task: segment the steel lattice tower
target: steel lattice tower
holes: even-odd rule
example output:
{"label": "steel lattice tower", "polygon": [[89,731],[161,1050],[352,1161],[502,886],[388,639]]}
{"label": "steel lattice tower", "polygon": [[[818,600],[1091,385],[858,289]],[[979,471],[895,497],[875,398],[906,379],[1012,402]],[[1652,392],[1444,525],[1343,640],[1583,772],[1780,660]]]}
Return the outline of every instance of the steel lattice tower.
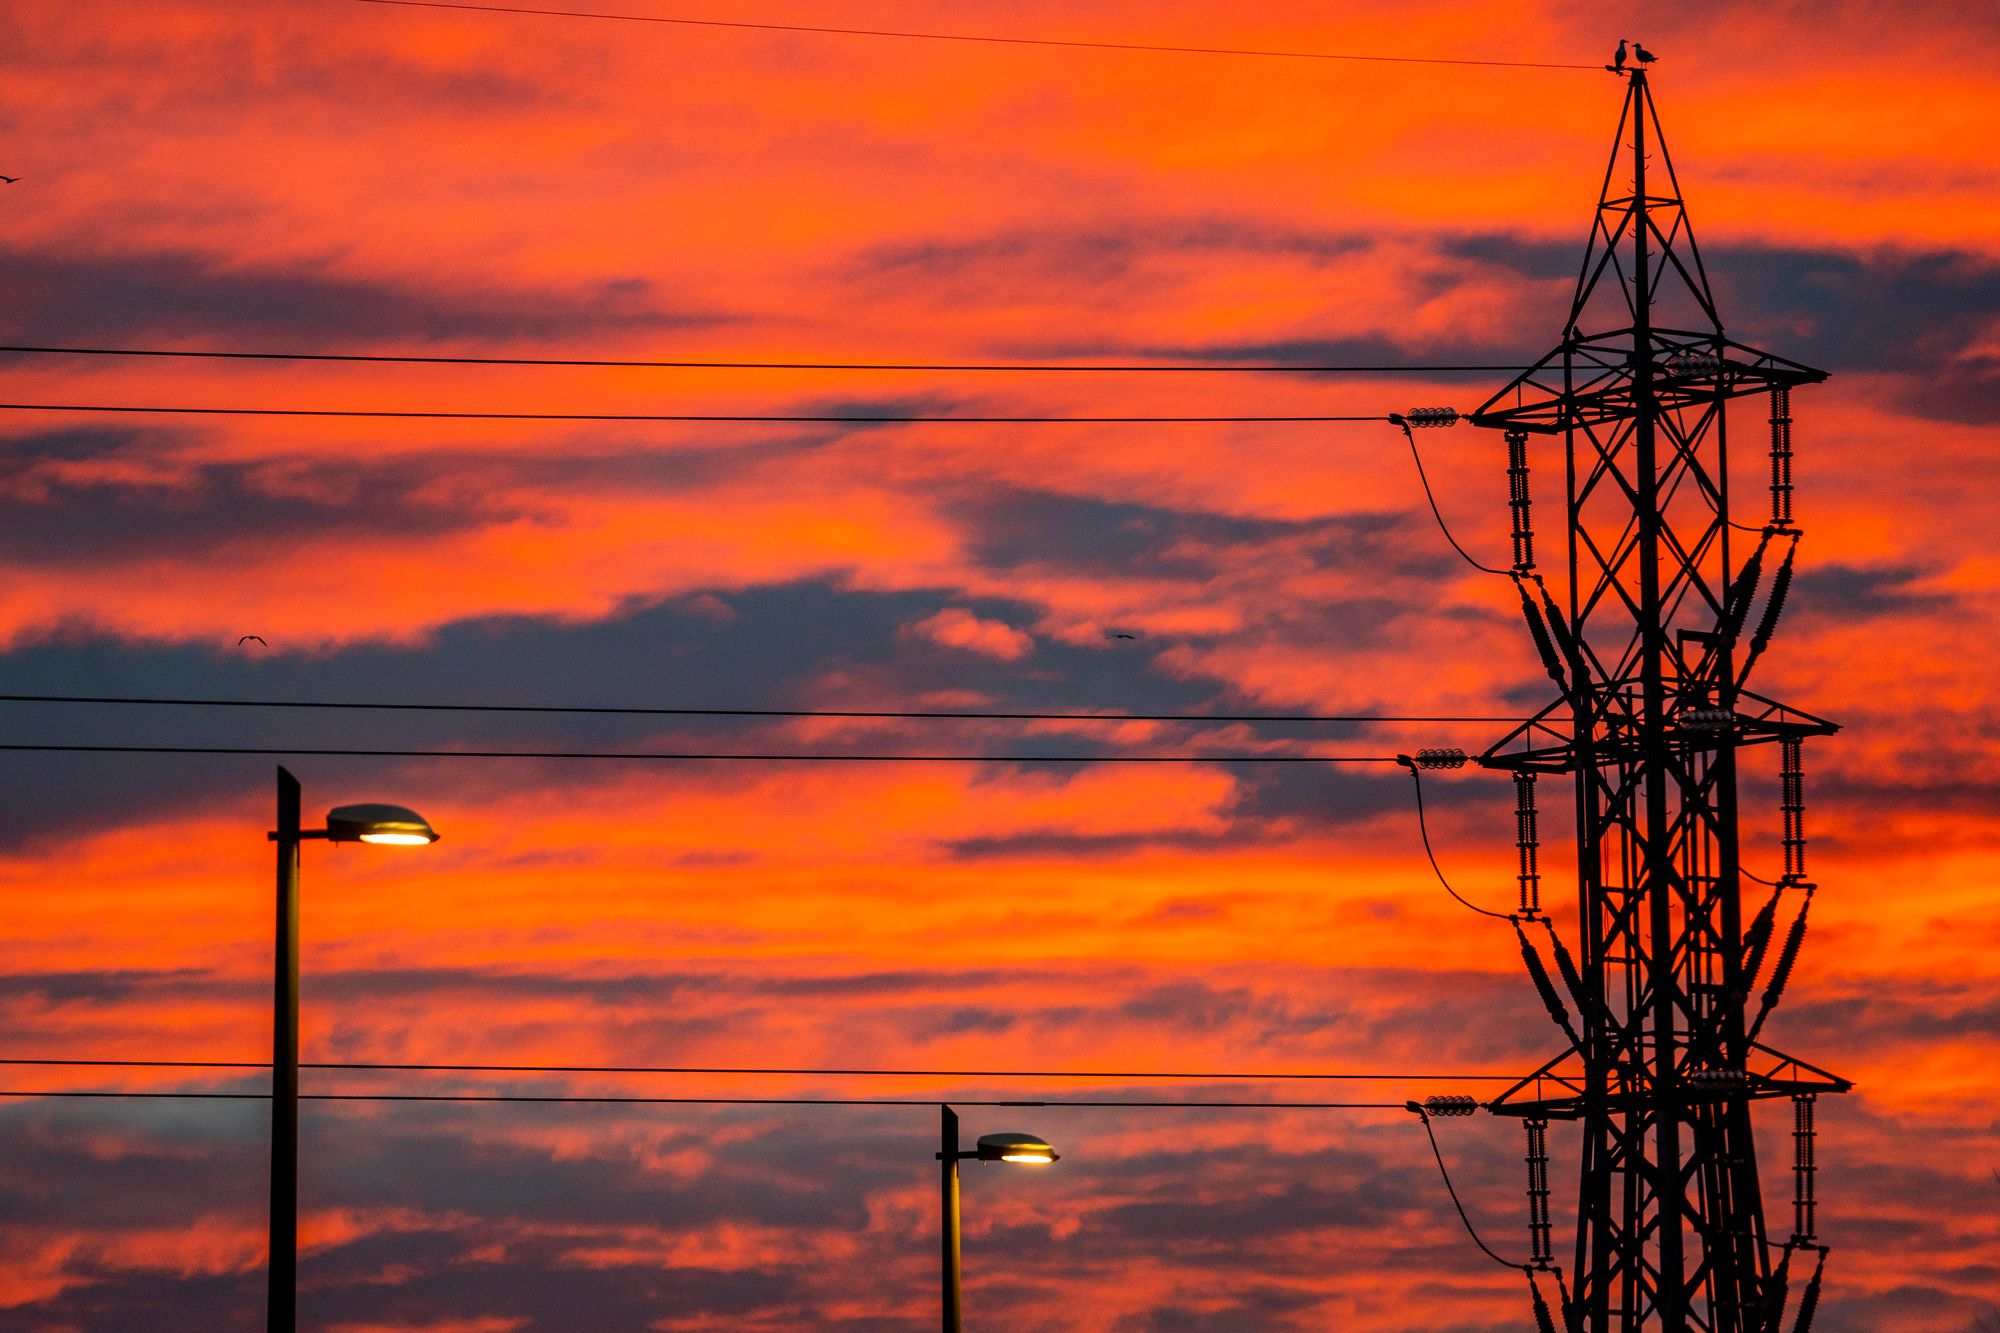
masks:
{"label": "steel lattice tower", "polygon": [[[1580,1121],[1582,1135],[1573,1283],[1562,1317],[1576,1333],[1773,1333],[1782,1318],[1792,1254],[1825,1257],[1812,1232],[1811,1099],[1849,1086],[1756,1040],[1790,973],[1804,930],[1803,906],[1779,950],[1769,948],[1780,903],[1809,902],[1797,772],[1800,741],[1835,727],[1744,688],[1782,608],[1798,536],[1791,514],[1789,391],[1825,373],[1727,339],[1713,300],[1643,70],[1633,71],[1562,343],[1469,418],[1507,433],[1515,519],[1515,576],[1531,631],[1562,696],[1480,758],[1485,767],[1514,771],[1522,800],[1523,905],[1515,924],[1533,979],[1571,1046],[1490,1106],[1527,1121],[1536,1268],[1551,1269],[1544,1138],[1549,1120]],[[1763,911],[1746,926],[1738,848],[1738,751],[1774,743],[1785,758],[1785,870]],[[1572,775],[1578,833],[1580,966],[1530,895],[1536,774]],[[1761,528],[1731,524],[1726,455],[1728,404],[1757,393],[1772,402],[1772,516]],[[1561,439],[1566,467],[1567,609],[1561,608],[1534,567],[1526,443],[1535,435]],[[1791,1097],[1798,1117],[1797,1204],[1791,1241],[1768,1239],[1750,1111],[1754,1100]],[[1523,926],[1546,927],[1568,1006]],[[1783,554],[1752,636],[1744,632],[1765,564]],[[1767,956],[1774,957],[1760,1007],[1751,1001]],[[1817,1302],[1817,1265],[1800,1314]]]}

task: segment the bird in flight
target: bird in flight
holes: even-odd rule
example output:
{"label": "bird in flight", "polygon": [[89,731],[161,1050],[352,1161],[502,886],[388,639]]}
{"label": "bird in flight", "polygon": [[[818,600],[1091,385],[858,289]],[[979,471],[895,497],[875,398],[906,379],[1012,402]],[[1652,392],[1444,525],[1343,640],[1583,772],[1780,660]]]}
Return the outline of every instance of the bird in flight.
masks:
{"label": "bird in flight", "polygon": [[19,178],[8,176],[0,176],[0,182],[9,183],[16,183]]}
{"label": "bird in flight", "polygon": [[1136,634],[1125,632],[1107,632],[1106,637],[1113,639],[1119,639],[1132,640],[1137,638]]}
{"label": "bird in flight", "polygon": [[238,647],[248,642],[254,641],[262,646],[268,647],[267,643],[261,636],[253,634],[247,634],[240,637],[238,641]]}

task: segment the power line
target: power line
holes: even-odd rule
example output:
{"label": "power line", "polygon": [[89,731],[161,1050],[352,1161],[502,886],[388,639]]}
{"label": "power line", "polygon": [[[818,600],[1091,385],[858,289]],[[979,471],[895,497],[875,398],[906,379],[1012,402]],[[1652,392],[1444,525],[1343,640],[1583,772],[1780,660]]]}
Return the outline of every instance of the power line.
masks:
{"label": "power line", "polygon": [[456,2],[449,0],[362,0],[368,3],[451,10],[768,31],[1097,50],[1376,63],[1400,63],[1540,69],[1597,70],[1602,66],[1562,63],[1374,55],[1291,50],[1185,46],[895,30],[881,30],[608,13]]}
{"label": "power line", "polygon": [[1096,723],[1148,722],[1229,723],[1516,723],[1529,719],[1481,715],[1183,714],[963,711],[715,708],[517,704],[451,704],[399,702],[107,696],[0,693],[0,702],[79,704],[493,713],[838,719],[1061,721]]}
{"label": "power line", "polygon": [[1494,911],[1478,906],[1459,894],[1444,875],[1435,855],[1428,833],[1420,773],[1416,764],[1412,762],[1405,765],[1413,779],[1416,811],[1422,842],[1428,860],[1439,883],[1451,897],[1463,906],[1482,916],[1502,920],[1513,920],[1508,914]]}
{"label": "power line", "polygon": [[1258,424],[1387,422],[1387,415],[1205,415],[996,416],[768,414],[559,413],[307,408],[266,408],[172,405],[0,403],[0,410],[13,411],[224,416],[444,420],[693,423],[948,424]]}
{"label": "power line", "polygon": [[782,362],[776,361],[507,357],[396,353],[371,354],[252,350],[207,350],[0,345],[0,353],[347,363],[466,365],[470,366],[917,372],[1314,374],[1353,373],[1513,373],[1533,367],[1526,365],[1356,364],[1130,364],[1081,365],[1057,363]]}
{"label": "power line", "polygon": [[1478,1248],[1497,1263],[1505,1267],[1531,1272],[1531,1265],[1509,1261],[1492,1250],[1479,1235],[1464,1207],[1456,1191],[1441,1153],[1429,1115],[1419,1111],[1419,1116],[1427,1135],[1445,1187],[1467,1233]]}
{"label": "power line", "polygon": [[[500,1103],[770,1106],[937,1106],[937,1098],[830,1098],[660,1097],[602,1095],[300,1093],[301,1101],[344,1102]],[[1406,1110],[1404,1102],[1262,1102],[1227,1100],[1133,1100],[1115,1099],[1023,1100],[952,1098],[951,1105],[1000,1107],[1073,1108],[1219,1108],[1273,1110],[1296,1109],[1371,1109]],[[205,1092],[59,1089],[55,1090],[0,1090],[0,1098],[51,1098],[270,1101],[270,1093],[236,1092]]]}
{"label": "power line", "polygon": [[651,761],[863,762],[1061,764],[1139,763],[1395,763],[1394,755],[1205,755],[1183,754],[1153,755],[1002,755],[996,754],[792,753],[516,750],[468,750],[252,746],[204,746],[0,743],[0,751],[28,752],[347,757],[396,757],[513,759],[574,759]]}
{"label": "power line", "polygon": [[1438,527],[1453,550],[1471,567],[1481,572],[1503,576],[1510,576],[1508,571],[1486,565],[1472,557],[1453,535],[1438,506],[1410,423],[1406,420],[1395,420],[1405,433],[1423,490]]}
{"label": "power line", "polygon": [[[1013,1078],[1032,1078],[1233,1082],[1290,1081],[1386,1081],[1435,1082],[1518,1081],[1518,1075],[1468,1073],[1276,1072],[929,1069],[585,1065],[441,1064],[361,1062],[301,1062],[299,1068],[340,1071],[646,1074],[695,1075]],[[268,1070],[269,1062],[1,1057],[0,1066],[29,1066]]]}

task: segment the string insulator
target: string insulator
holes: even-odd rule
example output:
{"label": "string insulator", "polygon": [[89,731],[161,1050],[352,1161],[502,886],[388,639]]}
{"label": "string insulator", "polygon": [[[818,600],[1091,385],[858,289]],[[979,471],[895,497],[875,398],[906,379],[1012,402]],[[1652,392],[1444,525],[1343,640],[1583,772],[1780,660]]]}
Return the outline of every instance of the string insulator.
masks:
{"label": "string insulator", "polygon": [[1732,729],[1736,716],[1727,708],[1701,706],[1684,709],[1678,714],[1677,725],[1683,731],[1701,733],[1720,733]]}
{"label": "string insulator", "polygon": [[1536,1266],[1546,1266],[1552,1259],[1552,1226],[1550,1218],[1550,1191],[1548,1178],[1547,1119],[1530,1117],[1523,1120],[1526,1136],[1527,1192],[1532,1261]]}
{"label": "string insulator", "polygon": [[1427,1097],[1422,1105],[1430,1115],[1438,1117],[1461,1117],[1474,1115],[1480,1107],[1476,1098],[1466,1095],[1446,1094]]}
{"label": "string insulator", "polygon": [[1582,1043],[1573,1026],[1569,1012],[1562,1002],[1539,954],[1517,921],[1515,927],[1520,944],[1524,963],[1551,1019],[1563,1030],[1574,1048],[1582,1049]]}
{"label": "string insulator", "polygon": [[1576,1005],[1583,1022],[1588,1027],[1594,1015],[1601,1018],[1601,1006],[1587,996],[1570,952],[1550,922],[1544,917],[1543,924],[1548,934],[1558,973],[1569,993],[1572,1002]]}
{"label": "string insulator", "polygon": [[1413,408],[1402,415],[1404,423],[1413,428],[1443,428],[1453,426],[1461,417],[1455,409],[1447,407]]}
{"label": "string insulator", "polygon": [[1765,1311],[1756,1327],[1758,1331],[1769,1330],[1773,1333],[1778,1333],[1788,1296],[1789,1269],[1796,1247],[1788,1244],[1784,1249],[1779,1265],[1769,1279],[1765,1292]]}
{"label": "string insulator", "polygon": [[1517,581],[1523,609],[1531,634],[1548,674],[1557,687],[1566,697],[1569,693],[1569,685],[1541,610],[1530,597],[1525,582]]}
{"label": "string insulator", "polygon": [[1459,769],[1467,763],[1468,755],[1464,750],[1454,747],[1427,747],[1418,749],[1413,757],[1414,767],[1421,769]]}
{"label": "string insulator", "polygon": [[1509,506],[1512,519],[1513,564],[1515,570],[1524,572],[1533,568],[1534,564],[1529,477],[1526,449],[1528,434],[1524,429],[1510,429],[1505,434],[1508,451]]}
{"label": "string insulator", "polygon": [[1549,1307],[1530,1271],[1529,1278],[1537,1333],[1556,1333]]}
{"label": "string insulator", "polygon": [[1748,1038],[1754,1040],[1770,1014],[1780,1002],[1799,954],[1806,931],[1808,916],[1813,894],[1812,886],[1807,886],[1805,899],[1798,914],[1788,932],[1760,1004],[1760,1009],[1748,1033]]}
{"label": "string insulator", "polygon": [[1726,1098],[1739,1095],[1747,1089],[1747,1076],[1744,1070],[1728,1068],[1706,1068],[1692,1071],[1687,1075],[1687,1082],[1691,1091],[1701,1097]]}
{"label": "string insulator", "polygon": [[1535,801],[1536,777],[1532,772],[1518,771],[1514,774],[1517,793],[1517,839],[1520,912],[1532,916],[1540,914],[1540,898],[1538,814]]}
{"label": "string insulator", "polygon": [[1792,421],[1789,404],[1789,386],[1779,385],[1771,389],[1771,494],[1772,500],[1771,527],[1783,528],[1791,526],[1793,519],[1792,439],[1791,435]]}
{"label": "string insulator", "polygon": [[1794,735],[1781,739],[1781,802],[1783,865],[1783,879],[1789,883],[1805,877],[1805,838],[1803,828],[1803,792],[1802,741]]}
{"label": "string insulator", "polygon": [[1816,1127],[1815,1123],[1816,1093],[1798,1093],[1793,1095],[1794,1127],[1795,1223],[1793,1241],[1801,1244],[1814,1240],[1816,1221]]}
{"label": "string insulator", "polygon": [[1774,931],[1775,912],[1782,891],[1774,891],[1754,920],[1745,935],[1745,947],[1738,1002],[1747,999],[1750,990],[1754,985]]}
{"label": "string insulator", "polygon": [[1797,546],[1795,541],[1788,550],[1773,580],[1770,596],[1753,637],[1747,659],[1739,675],[1746,680],[1751,667],[1766,649],[1781,614],[1791,583]]}
{"label": "string insulator", "polygon": [[1682,349],[1669,356],[1664,367],[1669,375],[1690,377],[1711,374],[1720,370],[1724,363],[1722,358],[1712,353],[1689,349]]}
{"label": "string insulator", "polygon": [[1818,1262],[1801,1298],[1798,1320],[1794,1327],[1794,1333],[1809,1333],[1818,1306],[1826,1252],[1821,1248]]}
{"label": "string insulator", "polygon": [[1767,534],[1741,569],[1729,589],[1725,601],[1722,629],[1723,637],[1732,643],[1739,637],[1761,576],[1762,562],[1769,538]]}
{"label": "string insulator", "polygon": [[1577,640],[1544,584],[1537,578],[1544,616],[1580,690],[1588,682],[1588,672]]}

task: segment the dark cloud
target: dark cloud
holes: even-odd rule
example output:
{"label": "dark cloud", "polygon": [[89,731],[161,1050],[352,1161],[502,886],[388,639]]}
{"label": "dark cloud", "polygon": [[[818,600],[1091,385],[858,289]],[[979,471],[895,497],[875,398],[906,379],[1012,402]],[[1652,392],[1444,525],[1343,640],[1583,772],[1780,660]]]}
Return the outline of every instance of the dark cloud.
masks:
{"label": "dark cloud", "polygon": [[32,495],[0,495],[0,555],[19,565],[50,565],[73,568],[144,562],[168,553],[195,561],[219,553],[341,537],[428,537],[509,519],[509,506],[491,499],[469,505],[465,494],[423,499],[409,487],[386,483],[380,469],[355,465],[315,465],[309,479],[286,467],[263,464],[209,464],[197,466],[168,484],[50,482],[35,487]]}
{"label": "dark cloud", "polygon": [[391,340],[402,346],[432,341],[530,339],[587,341],[591,336],[712,326],[723,318],[712,312],[677,309],[644,277],[608,278],[580,291],[513,290],[501,283],[456,290],[340,272],[332,263],[259,270],[193,252],[98,255],[0,249],[0,261],[15,279],[0,330],[9,341],[35,343],[140,341],[173,337],[283,341],[285,350],[345,350],[364,342]]}
{"label": "dark cloud", "polygon": [[[1972,252],[1881,248],[1862,251],[1713,243],[1701,251],[1715,299],[1732,337],[1769,351],[1838,373],[1890,372],[1911,377],[1895,403],[1901,410],[1926,419],[1980,423],[2000,416],[2000,362],[1981,350],[1990,340],[1991,313],[2000,303],[2000,262]],[[1583,252],[1578,244],[1485,234],[1445,242],[1451,251],[1545,279],[1573,275]],[[1567,303],[1545,313],[1546,349],[1558,341]]]}
{"label": "dark cloud", "polygon": [[217,979],[202,969],[185,968],[162,970],[66,971],[0,976],[0,1003],[28,1000],[49,1004],[110,1004],[142,994],[156,998],[214,998],[234,992],[238,987]]}
{"label": "dark cloud", "polygon": [[1938,572],[1910,566],[1862,567],[1837,564],[1814,564],[1799,570],[1787,601],[1787,611],[1802,622],[1842,625],[1865,619],[1906,616],[1925,618],[1944,613],[1958,601],[1952,594],[1912,586]]}
{"label": "dark cloud", "polygon": [[997,486],[951,498],[944,510],[971,529],[974,551],[983,564],[996,570],[1048,565],[1073,573],[1137,573],[1202,582],[1233,565],[1236,556],[1279,542],[1304,544],[1303,561],[1319,566],[1348,566],[1365,561],[1375,568],[1401,565],[1410,559],[1404,514],[1360,514],[1308,520],[1263,519]]}
{"label": "dark cloud", "polygon": [[881,246],[857,256],[849,272],[892,282],[1047,280],[1057,277],[1067,283],[1105,283],[1127,278],[1138,269],[1161,258],[1190,253],[1227,256],[1289,254],[1327,260],[1368,248],[1371,238],[1279,227],[1242,218],[1211,216],[1154,221],[1104,230],[1023,228],[962,240],[937,240]]}
{"label": "dark cloud", "polygon": [[[724,593],[732,615],[721,619],[697,596],[582,624],[535,617],[495,617],[446,625],[420,646],[359,645],[307,656],[280,642],[252,657],[228,646],[173,646],[64,635],[17,647],[3,658],[13,692],[185,697],[748,707],[897,705],[938,690],[975,691],[1006,709],[1201,712],[1216,707],[1214,683],[1170,678],[1118,654],[1044,640],[1030,661],[1018,664],[911,643],[902,628],[950,604],[1017,624],[1032,620],[1034,609],[1015,603],[924,592],[874,593],[809,582]],[[643,742],[650,748],[799,748],[769,724],[743,719],[600,718],[522,714],[378,714],[304,710],[90,709],[8,705],[23,742],[425,747],[452,743],[520,748],[583,748]],[[270,759],[44,756],[4,837],[35,839],[173,808],[205,794],[237,793],[246,810],[255,809],[269,781]],[[1012,726],[924,723],[872,731],[862,746],[1049,754],[1089,749],[1089,737],[1022,737]],[[385,763],[317,758],[309,766],[317,787],[386,768]],[[557,775],[565,782],[609,780],[607,769],[521,764],[515,772]],[[1300,809],[1312,804],[1312,779],[1259,777],[1257,797],[1275,802],[1285,783],[1296,783]],[[827,698],[823,680],[844,675],[880,683],[867,697]],[[450,512],[420,509],[379,517],[378,522],[449,522]]]}

